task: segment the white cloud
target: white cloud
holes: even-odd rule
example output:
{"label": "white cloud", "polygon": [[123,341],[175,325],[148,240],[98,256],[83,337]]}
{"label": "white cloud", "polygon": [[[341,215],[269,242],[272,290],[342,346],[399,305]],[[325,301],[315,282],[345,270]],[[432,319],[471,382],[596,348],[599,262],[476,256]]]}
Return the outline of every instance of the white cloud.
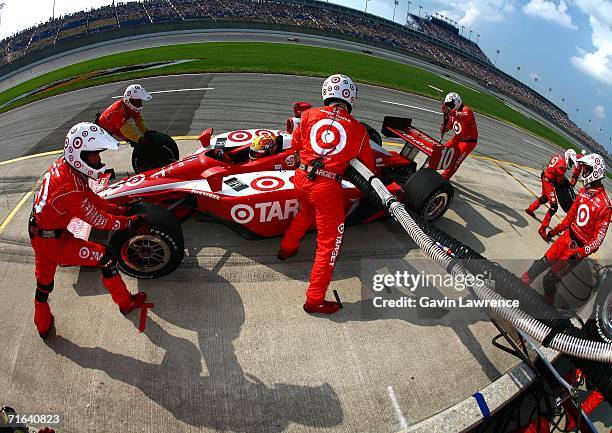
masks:
{"label": "white cloud", "polygon": [[506,14],[511,13],[514,9],[513,0],[469,0],[465,1],[457,0],[450,0],[443,3],[447,6],[444,10],[435,11],[458,22],[458,26],[464,26],[468,27],[473,25],[479,21],[483,21],[498,22],[503,20]]}
{"label": "white cloud", "polygon": [[539,17],[556,23],[562,26],[575,30],[578,28],[572,23],[572,17],[567,12],[567,6],[564,0],[561,0],[557,6],[553,1],[539,0],[531,0],[522,7],[522,11],[527,15],[535,17]]}
{"label": "white cloud", "polygon": [[584,73],[605,84],[612,86],[612,2],[608,1],[594,0],[573,0],[582,12],[589,15],[589,21],[592,29],[591,40],[595,51],[579,50],[578,55],[571,58],[571,63]]}
{"label": "white cloud", "polygon": [[597,105],[593,111],[594,115],[601,120],[604,120],[606,117],[605,110],[603,106],[601,105]]}

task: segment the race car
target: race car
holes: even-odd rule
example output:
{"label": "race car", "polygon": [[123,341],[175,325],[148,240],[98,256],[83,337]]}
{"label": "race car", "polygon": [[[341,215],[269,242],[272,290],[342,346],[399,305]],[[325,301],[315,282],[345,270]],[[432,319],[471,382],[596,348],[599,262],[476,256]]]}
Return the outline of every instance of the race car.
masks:
{"label": "race car", "polygon": [[[283,235],[299,208],[292,180],[299,163],[299,156],[291,147],[292,136],[291,129],[299,120],[295,117],[288,120],[287,130],[265,129],[244,129],[213,135],[213,129],[206,129],[199,138],[200,146],[183,159],[164,166],[128,177],[107,186],[100,185],[98,194],[116,204],[139,202],[134,208],[134,212],[144,213],[154,229],[150,235],[141,236],[128,232],[114,232],[110,242],[120,257],[120,270],[136,278],[157,278],[168,274],[177,268],[183,259],[184,245],[181,222],[197,214],[200,220],[213,220],[227,225],[246,238],[265,238]],[[411,126],[411,119],[386,117],[381,130],[386,136],[403,139],[405,143],[400,153],[382,147],[382,137],[377,131],[366,125],[375,159],[378,175],[390,192],[409,207],[432,223],[445,213],[452,201],[454,191],[452,185],[436,171],[444,162],[443,147],[437,141]],[[372,222],[389,215],[366,199],[359,189],[345,178],[342,182],[347,224],[359,224]],[[259,135],[275,136],[276,148],[272,154],[253,160],[249,158],[250,143]],[[76,220],[74,225],[80,237],[89,236],[89,228]],[[428,156],[425,163],[418,171],[414,156],[422,151]]]}

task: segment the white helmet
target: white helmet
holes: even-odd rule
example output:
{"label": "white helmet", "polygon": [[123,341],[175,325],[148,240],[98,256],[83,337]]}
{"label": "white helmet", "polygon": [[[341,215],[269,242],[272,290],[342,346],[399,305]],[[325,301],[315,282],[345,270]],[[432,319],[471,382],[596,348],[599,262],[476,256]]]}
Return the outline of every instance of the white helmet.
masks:
{"label": "white helmet", "polygon": [[600,155],[596,154],[591,154],[584,156],[580,159],[579,163],[584,166],[581,171],[580,177],[584,184],[586,186],[593,182],[601,179],[605,177],[606,173],[606,169],[604,160]]}
{"label": "white helmet", "polygon": [[124,103],[131,109],[136,111],[140,111],[143,107],[137,107],[131,103],[130,99],[138,99],[144,101],[148,101],[152,99],[152,97],[140,84],[134,84],[127,87],[124,93],[123,98]]}
{"label": "white helmet", "polygon": [[587,154],[587,151],[584,149],[581,150],[581,155],[583,156]]}
{"label": "white helmet", "polygon": [[81,122],[70,129],[65,139],[64,154],[64,158],[68,164],[80,172],[93,179],[98,179],[100,175],[105,172],[103,162],[95,167],[89,164],[86,159],[87,153],[108,150],[118,150],[119,146],[119,142],[102,128],[92,123],[86,122]]}
{"label": "white helmet", "polygon": [[350,113],[357,98],[357,87],[348,76],[340,74],[334,74],[326,79],[322,87],[322,96],[325,106],[334,99],[344,102],[348,105],[348,111]]}
{"label": "white helmet", "polygon": [[460,96],[455,92],[451,92],[446,95],[444,102],[445,105],[452,109],[458,109],[462,104],[462,100]]}
{"label": "white helmet", "polygon": [[576,166],[577,162],[577,155],[574,149],[567,149],[564,155],[565,157],[566,166],[569,168]]}

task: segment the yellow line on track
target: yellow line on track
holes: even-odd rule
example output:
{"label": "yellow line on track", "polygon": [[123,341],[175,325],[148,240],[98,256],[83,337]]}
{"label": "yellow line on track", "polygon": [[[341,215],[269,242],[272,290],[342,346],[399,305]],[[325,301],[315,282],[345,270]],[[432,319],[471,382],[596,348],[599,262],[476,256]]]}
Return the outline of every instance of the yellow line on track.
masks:
{"label": "yellow line on track", "polygon": [[[33,193],[34,187],[24,195],[17,204],[3,221],[0,225],[0,234],[1,234],[24,204],[30,197]],[[33,185],[36,186],[38,182]]]}

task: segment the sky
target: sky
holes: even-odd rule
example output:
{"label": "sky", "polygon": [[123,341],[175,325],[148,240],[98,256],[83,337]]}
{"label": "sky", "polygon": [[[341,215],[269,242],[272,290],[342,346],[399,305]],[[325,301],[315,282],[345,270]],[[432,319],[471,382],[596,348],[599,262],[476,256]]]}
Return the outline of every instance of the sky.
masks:
{"label": "sky", "polygon": [[[612,0],[409,0],[399,0],[394,16],[397,22],[404,23],[408,7],[411,13],[424,15],[437,13],[456,21],[465,28],[464,34],[476,39],[487,56],[501,69],[538,91],[566,111],[572,120],[612,152]],[[0,0],[0,39],[26,28],[48,20],[52,16],[54,0]],[[331,0],[331,2],[362,10],[367,6],[366,11],[392,20],[395,0]],[[113,0],[55,0],[55,16],[110,4]]]}

